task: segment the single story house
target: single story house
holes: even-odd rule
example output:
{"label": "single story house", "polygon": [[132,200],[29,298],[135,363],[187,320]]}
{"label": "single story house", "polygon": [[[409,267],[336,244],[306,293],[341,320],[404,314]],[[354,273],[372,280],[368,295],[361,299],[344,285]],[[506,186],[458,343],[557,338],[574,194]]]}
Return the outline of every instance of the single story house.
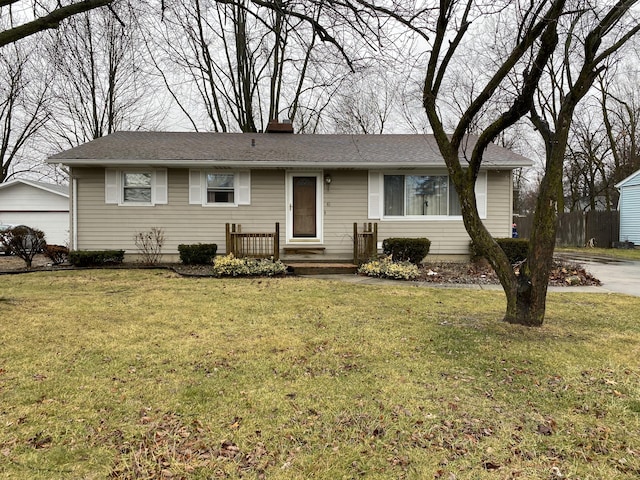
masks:
{"label": "single story house", "polygon": [[24,225],[41,230],[45,233],[46,239],[49,244],[67,245],[69,238],[69,187],[67,186],[25,179],[16,179],[0,184],[0,224]]}
{"label": "single story house", "polygon": [[[177,255],[178,244],[217,243],[219,253],[225,253],[227,240],[225,224],[240,224],[243,232],[273,232],[275,223],[279,224],[279,250],[281,259],[345,260],[353,257],[355,225],[376,224],[378,248],[385,237],[427,237],[432,241],[430,254],[443,257],[469,255],[469,238],[463,225],[459,203],[433,135],[400,135],[295,134],[283,123],[263,133],[117,132],[52,156],[48,161],[70,167],[71,199],[71,248],[80,250],[123,249],[130,255],[137,252],[133,236],[155,227],[163,229],[165,238],[163,253]],[[512,218],[512,169],[531,165],[530,160],[492,144],[486,153],[476,187],[480,215],[492,234],[498,237],[510,237]],[[288,133],[270,133],[281,129]]]}
{"label": "single story house", "polygon": [[620,242],[631,242],[640,246],[640,170],[638,170],[614,186],[620,191],[619,203],[620,223],[619,238]]}

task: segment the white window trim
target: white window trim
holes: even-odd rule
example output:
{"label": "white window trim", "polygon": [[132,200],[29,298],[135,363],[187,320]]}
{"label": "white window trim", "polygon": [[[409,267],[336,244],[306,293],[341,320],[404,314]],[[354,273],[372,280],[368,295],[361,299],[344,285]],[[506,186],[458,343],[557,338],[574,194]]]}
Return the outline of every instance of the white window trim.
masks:
{"label": "white window trim", "polygon": [[[107,168],[105,171],[105,204],[114,204],[124,207],[149,207],[168,203],[168,176],[167,169],[159,169],[123,168],[119,169]],[[124,173],[149,173],[151,176],[151,202],[124,202]]]}
{"label": "white window trim", "polygon": [[[426,215],[384,216],[384,175],[401,175],[405,176],[420,175],[448,176],[447,172],[437,171],[369,171],[368,194],[368,218],[392,222],[399,222],[406,221],[413,222],[456,221],[454,222],[462,221],[462,215]],[[476,194],[476,201],[479,215],[482,220],[487,219],[487,198],[488,178],[487,171],[484,170],[479,172],[476,182],[475,190]]]}
{"label": "white window trim", "polygon": [[[251,205],[251,173],[247,170],[231,170],[209,169],[195,170],[193,169],[189,171],[189,203],[198,205],[209,208],[235,208],[242,205]],[[206,180],[207,174],[234,174],[234,203],[207,203],[207,184]]]}

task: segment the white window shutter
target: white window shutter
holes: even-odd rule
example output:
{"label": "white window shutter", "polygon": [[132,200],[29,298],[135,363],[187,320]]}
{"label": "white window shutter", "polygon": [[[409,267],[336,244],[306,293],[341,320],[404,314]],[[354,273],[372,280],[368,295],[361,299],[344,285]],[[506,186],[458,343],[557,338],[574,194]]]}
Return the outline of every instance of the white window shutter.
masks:
{"label": "white window shutter", "polygon": [[238,194],[237,203],[239,205],[249,205],[251,202],[251,176],[250,171],[242,171],[237,173],[236,177],[237,179],[237,196]]}
{"label": "white window shutter", "polygon": [[153,204],[168,204],[168,178],[167,169],[155,169],[153,177]]}
{"label": "white window shutter", "polygon": [[120,200],[119,173],[120,173],[117,169],[113,169],[107,168],[105,171],[105,204],[118,204]]}
{"label": "white window shutter", "polygon": [[481,219],[487,219],[487,173],[488,172],[484,171],[479,173],[477,179],[476,178],[475,190],[478,213]]}
{"label": "white window shutter", "polygon": [[196,204],[203,205],[202,183],[201,170],[189,170],[189,204]]}
{"label": "white window shutter", "polygon": [[377,172],[368,171],[368,219],[381,219],[381,202],[382,198],[381,191],[381,174]]}

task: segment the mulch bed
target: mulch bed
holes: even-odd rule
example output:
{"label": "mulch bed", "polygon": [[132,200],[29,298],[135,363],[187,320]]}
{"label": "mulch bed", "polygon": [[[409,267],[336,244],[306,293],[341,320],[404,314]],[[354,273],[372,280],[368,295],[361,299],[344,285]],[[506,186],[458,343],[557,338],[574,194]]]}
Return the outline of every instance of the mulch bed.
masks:
{"label": "mulch bed", "polygon": [[[421,268],[421,276],[416,280],[437,284],[499,284],[497,276],[489,264],[485,262],[462,263],[458,262],[435,262],[424,264]],[[602,283],[579,264],[555,261],[550,277],[549,286],[598,286]],[[188,266],[179,264],[164,264],[158,266],[172,269],[176,273],[186,276],[212,276],[211,266]],[[14,256],[0,256],[0,273],[4,272],[15,273],[26,271],[24,261]],[[43,255],[37,255],[34,259],[31,271],[63,269],[70,269],[74,267],[67,266],[52,266],[50,260]],[[131,268],[131,264],[125,266],[122,268]],[[135,268],[141,267],[135,264]]]}
{"label": "mulch bed", "polygon": [[[487,262],[480,261],[471,263],[445,262],[427,264],[422,267],[420,281],[444,284],[500,284],[495,272]],[[601,282],[578,264],[555,260],[549,282],[549,286],[600,286]]]}

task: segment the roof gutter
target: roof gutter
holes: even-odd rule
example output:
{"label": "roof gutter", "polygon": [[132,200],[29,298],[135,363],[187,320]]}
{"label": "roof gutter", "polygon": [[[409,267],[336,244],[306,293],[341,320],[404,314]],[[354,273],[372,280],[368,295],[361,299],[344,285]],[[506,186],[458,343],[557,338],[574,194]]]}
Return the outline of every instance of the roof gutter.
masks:
{"label": "roof gutter", "polygon": [[[338,161],[332,162],[312,162],[254,161],[237,161],[208,159],[204,160],[189,159],[181,160],[140,160],[110,159],[75,159],[49,158],[46,163],[53,164],[61,164],[73,167],[121,167],[138,168],[142,167],[185,168],[253,168],[257,169],[312,168],[324,168],[352,170],[357,169],[407,169],[446,168],[445,163],[429,164],[421,162],[342,162]],[[505,163],[483,162],[482,168],[486,170],[497,170],[512,169],[531,166],[531,163]]]}

